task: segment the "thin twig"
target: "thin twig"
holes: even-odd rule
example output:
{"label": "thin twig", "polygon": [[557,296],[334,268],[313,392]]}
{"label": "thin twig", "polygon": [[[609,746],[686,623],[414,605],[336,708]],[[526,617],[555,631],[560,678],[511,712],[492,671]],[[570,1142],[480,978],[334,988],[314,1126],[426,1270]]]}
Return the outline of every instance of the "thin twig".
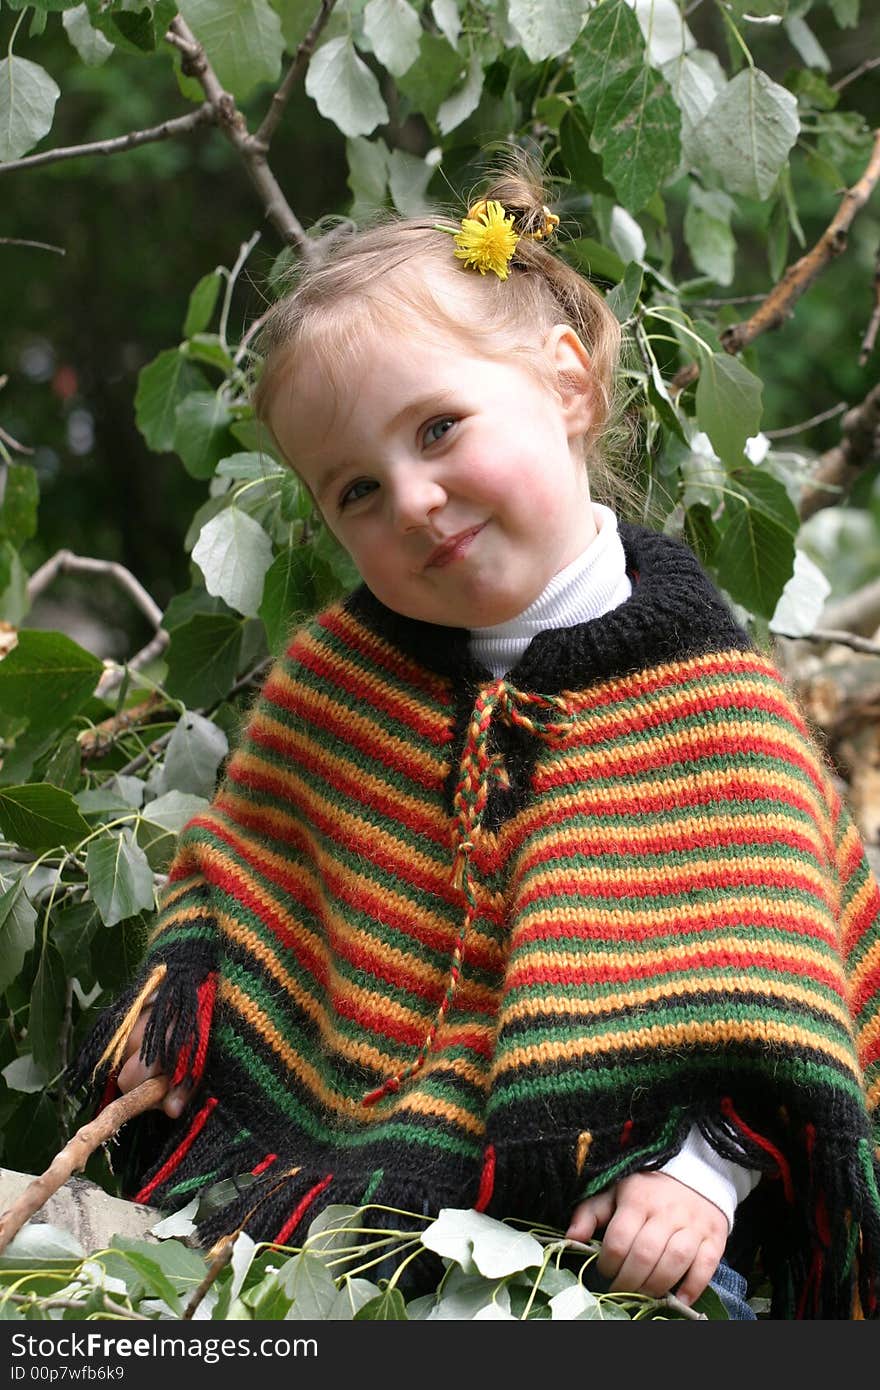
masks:
{"label": "thin twig", "polygon": [[227,1237],[220,1242],[219,1247],[214,1247],[217,1252],[212,1261],[205,1276],[192,1295],[182,1315],[183,1321],[192,1319],[196,1310],[219,1275],[231,1260],[235,1242],[232,1237]]}
{"label": "thin twig", "polygon": [[0,1254],[24,1225],[75,1172],[82,1169],[93,1152],[110,1138],[130,1119],[159,1104],[167,1092],[169,1084],[167,1077],[155,1077],[143,1083],[108,1105],[90,1122],[82,1126],[55,1157],[44,1173],[30,1182],[11,1207],[0,1215]]}
{"label": "thin twig", "polygon": [[835,417],[848,409],[848,402],[840,402],[835,406],[796,425],[772,430],[764,430],[763,434],[770,439],[784,438],[804,433],[813,426]]}
{"label": "thin twig", "polygon": [[831,90],[839,92],[852,82],[856,80],[865,73],[880,65],[880,57],[876,57],[871,59],[866,60],[851,72],[840,79],[831,86]]}
{"label": "thin twig", "polygon": [[25,455],[33,455],[35,451],[31,448],[22,444],[18,441],[3,428],[0,426],[0,440],[11,448]]}
{"label": "thin twig", "polygon": [[112,579],[125,590],[151,623],[158,628],[162,619],[162,611],[149,594],[129,570],[117,562],[78,556],[68,550],[60,550],[48,560],[31,576],[27,586],[28,598],[32,602],[49,587],[60,573],[83,573],[104,575]]}
{"label": "thin twig", "polygon": [[774,630],[774,636],[796,641],[806,641],[824,644],[838,644],[868,655],[880,656],[880,643],[846,631],[834,629],[816,629],[811,633],[798,635],[779,632]]}
{"label": "thin twig", "polygon": [[0,237],[0,245],[9,245],[49,251],[63,256],[67,254],[65,249],[56,245],[34,240],[10,237]]}
{"label": "thin twig", "polygon": [[255,142],[267,151],[293,91],[300,80],[311,58],[317,38],[326,24],[337,0],[321,0],[321,8],[309,30],[299,46],[292,63],[280,86],[273,95],[269,109],[254,137]]}
{"label": "thin twig", "polygon": [[[8,1300],[16,1304],[38,1306],[41,1310],[55,1308],[83,1312],[83,1303],[74,1300],[50,1297],[41,1298],[33,1292],[28,1294],[6,1293],[0,1296],[0,1301]],[[144,1315],[125,1308],[113,1300],[105,1292],[102,1297],[105,1310],[127,1320],[153,1320]]]}
{"label": "thin twig", "polygon": [[880,249],[878,249],[872,283],[874,296],[874,307],[861,346],[859,365],[864,367],[874,347],[880,323]]}
{"label": "thin twig", "polygon": [[722,346],[728,353],[736,355],[763,333],[778,327],[792,314],[795,303],[831,261],[845,249],[849,229],[857,213],[867,202],[880,178],[880,129],[875,135],[871,157],[864,173],[854,186],[847,190],[833,219],[814,247],[786,270],[782,278],[751,317],[725,329],[720,338]]}
{"label": "thin twig", "polygon": [[188,134],[214,119],[214,109],[207,101],[195,111],[180,117],[170,119],[154,127],[129,133],[125,135],[79,145],[48,150],[0,165],[0,174],[92,155],[108,155],[130,150],[142,145]]}
{"label": "thin twig", "polygon": [[863,401],[844,415],[842,422],[842,437],[840,443],[821,455],[813,470],[809,485],[802,493],[799,506],[799,514],[802,521],[824,507],[836,504],[869,464],[878,456],[878,442],[880,438],[880,383],[871,390]]}

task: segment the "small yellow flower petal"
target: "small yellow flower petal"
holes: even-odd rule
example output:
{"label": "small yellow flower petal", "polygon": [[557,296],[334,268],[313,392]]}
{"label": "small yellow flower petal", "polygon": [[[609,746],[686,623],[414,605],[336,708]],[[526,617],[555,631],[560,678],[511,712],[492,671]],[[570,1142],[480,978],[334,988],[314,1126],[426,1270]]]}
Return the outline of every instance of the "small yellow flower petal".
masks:
{"label": "small yellow flower petal", "polygon": [[472,214],[462,219],[461,230],[454,238],[457,246],[455,256],[463,261],[466,267],[476,269],[483,275],[489,269],[502,280],[508,279],[510,262],[519,240],[517,233],[513,230],[514,220],[512,215],[506,214],[500,202],[492,200],[479,203],[470,210]]}

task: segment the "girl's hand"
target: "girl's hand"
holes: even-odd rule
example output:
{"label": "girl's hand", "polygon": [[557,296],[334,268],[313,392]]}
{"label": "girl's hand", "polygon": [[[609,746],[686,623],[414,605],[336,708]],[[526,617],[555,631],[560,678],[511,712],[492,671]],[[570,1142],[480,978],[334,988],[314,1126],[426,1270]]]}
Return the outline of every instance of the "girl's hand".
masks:
{"label": "girl's hand", "polygon": [[610,1291],[626,1291],[662,1297],[682,1281],[675,1294],[684,1302],[691,1305],[707,1287],[722,1257],[729,1234],[726,1215],[710,1200],[662,1171],[632,1174],[610,1188],[583,1201],[575,1209],[566,1233],[569,1238],[588,1242],[599,1227],[606,1227],[596,1268],[605,1277],[613,1280]]}
{"label": "girl's hand", "polygon": [[[127,1092],[148,1079],[163,1075],[162,1069],[158,1061],[147,1067],[140,1058],[139,1054],[144,1032],[152,1009],[147,1005],[140,1014],[128,1040],[125,1053],[125,1059],[117,1077],[117,1084],[121,1092]],[[169,1117],[175,1119],[179,1117],[186,1103],[191,1088],[185,1084],[168,1091],[162,1101],[160,1106]]]}

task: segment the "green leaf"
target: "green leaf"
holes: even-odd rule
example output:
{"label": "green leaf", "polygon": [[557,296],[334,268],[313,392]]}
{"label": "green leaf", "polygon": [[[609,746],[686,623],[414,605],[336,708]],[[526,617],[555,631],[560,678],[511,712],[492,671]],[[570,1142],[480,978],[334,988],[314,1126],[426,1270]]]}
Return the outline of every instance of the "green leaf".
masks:
{"label": "green leaf", "polygon": [[728,192],[763,199],[771,194],[800,130],[796,98],[759,69],[747,67],[738,74],[717,97],[694,133],[692,152],[702,172]]}
{"label": "green leaf", "polygon": [[64,634],[33,629],[19,631],[17,646],[0,662],[0,710],[8,714],[28,717],[28,735],[43,735],[61,728],[84,707],[92,695],[103,671],[103,663]]}
{"label": "green leaf", "polygon": [[477,109],[482,95],[484,82],[484,69],[479,53],[474,52],[464,82],[443,101],[437,110],[437,124],[441,134],[446,135],[459,126]]}
{"label": "green leaf", "polygon": [[52,126],[55,105],[60,93],[59,87],[44,69],[31,61],[13,55],[0,60],[0,163],[19,159],[24,155],[48,133]]}
{"label": "green leaf", "polygon": [[265,626],[270,650],[277,655],[285,648],[295,621],[303,615],[309,606],[309,597],[312,591],[309,556],[304,545],[285,548],[275,559],[266,574],[259,614]]}
{"label": "green leaf", "polygon": [[82,3],[64,12],[62,22],[70,42],[86,66],[100,66],[108,59],[114,50],[114,46],[105,35],[90,23],[87,4]]}
{"label": "green leaf", "polygon": [[[381,1291],[377,1285],[365,1279],[345,1277],[342,1282],[335,1299],[325,1316],[327,1321],[353,1320],[361,1309],[381,1295]],[[407,1321],[409,1317],[409,1309],[407,1305]]]}
{"label": "green leaf", "polygon": [[657,70],[644,66],[619,77],[603,92],[596,111],[593,129],[593,144],[601,153],[604,173],[616,191],[621,204],[632,213],[638,212],[677,167],[679,162],[681,117],[665,79]]}
{"label": "green leaf", "polygon": [[173,450],[177,407],[191,392],[206,390],[209,385],[202,374],[188,362],[184,352],[179,348],[172,348],[164,351],[140,371],[135,399],[136,423],[150,449],[156,452],[168,452]]}
{"label": "green leaf", "polygon": [[641,30],[632,8],[623,0],[607,0],[591,10],[585,27],[572,48],[572,55],[577,101],[592,126],[603,95],[615,81],[641,67],[645,62],[645,46]]}
{"label": "green leaf", "polygon": [[240,100],[260,83],[277,83],[280,75],[284,43],[280,19],[267,0],[179,0],[180,12],[204,47],[208,58],[222,86]]}
{"label": "green leaf", "polygon": [[187,621],[174,627],[166,656],[167,664],[166,687],[173,697],[181,700],[189,708],[208,707],[226,696],[238,672],[241,649],[243,625],[240,619],[228,616],[197,613]]}
{"label": "green leaf", "polygon": [[35,534],[37,527],[37,514],[39,499],[39,487],[34,467],[12,463],[5,466],[5,486],[0,507],[0,536],[6,538],[16,547]]}
{"label": "green leaf", "polygon": [[425,214],[428,209],[426,189],[434,171],[435,165],[424,159],[401,150],[396,149],[391,152],[389,162],[389,187],[395,208],[403,217],[417,217]]}
{"label": "green leaf", "polygon": [[209,803],[205,798],[171,790],[149,802],[137,825],[136,833],[137,841],[146,854],[149,863],[154,872],[161,872],[165,870],[174,852],[179,832],[188,821],[208,807]]}
{"label": "green leaf", "polygon": [[412,102],[414,108],[430,122],[437,121],[440,106],[467,78],[468,66],[464,58],[442,36],[426,33],[422,36],[419,58],[397,82],[398,89]]}
{"label": "green leaf", "polygon": [[379,124],[387,122],[389,117],[376,77],[358,56],[349,37],[339,37],[326,43],[315,52],[308,67],[305,84],[307,93],[315,102],[321,114],[336,125],[347,136],[369,135]]}
{"label": "green leaf", "polygon": [[38,851],[75,845],[88,835],[90,827],[81,815],[72,796],[68,793],[46,783],[32,783],[24,785],[0,788],[0,829],[9,842]]}
{"label": "green leaf", "polygon": [[208,592],[223,599],[232,608],[249,617],[257,616],[263,589],[264,577],[272,562],[272,542],[259,523],[238,507],[233,505],[226,508],[204,525],[191,555],[202,571]]}
{"label": "green leaf", "polygon": [[392,75],[399,76],[406,72],[418,58],[421,33],[421,24],[418,16],[407,0],[369,0],[364,12],[364,31],[376,56]]}
{"label": "green leaf", "polygon": [[129,1250],[125,1252],[125,1259],[138,1272],[146,1289],[163,1300],[173,1312],[180,1316],[183,1312],[183,1306],[177,1291],[156,1261],[138,1252]]}
{"label": "green leaf", "polygon": [[233,417],[219,393],[198,391],[187,394],[176,406],[173,447],[180,456],[188,472],[195,478],[206,479],[211,477],[219,460],[230,452],[228,429]]}
{"label": "green leaf", "polygon": [[804,551],[796,549],[792,576],[786,583],[771,619],[770,630],[784,635],[807,637],[811,635],[818,623],[832,587],[822,571]]}
{"label": "green leaf", "polygon": [[217,269],[200,278],[191,292],[183,332],[185,337],[189,338],[194,334],[202,332],[208,328],[215,309],[223,277]]}
{"label": "green leaf", "polygon": [[116,991],[129,984],[143,957],[147,933],[145,924],[141,916],[120,922],[110,928],[102,928],[93,938],[91,955],[93,972],[102,988]]}
{"label": "green leaf", "polygon": [[59,952],[68,976],[78,978],[85,988],[85,978],[91,974],[90,945],[101,923],[101,917],[94,902],[84,902],[67,909],[58,916],[53,925],[53,940]]}
{"label": "green leaf", "polygon": [[28,1023],[28,1040],[31,1046],[34,1060],[46,1067],[50,1074],[56,1070],[59,1056],[59,1041],[65,1007],[66,985],[66,973],[60,954],[51,941],[46,941],[43,947],[32,991]]}
{"label": "green leaf", "polygon": [[532,1236],[476,1211],[464,1209],[443,1208],[433,1223],[420,1236],[422,1243],[436,1253],[459,1264],[466,1274],[475,1271],[488,1278],[499,1278],[542,1264],[543,1248]]}
{"label": "green leaf", "polygon": [[45,1068],[36,1062],[29,1052],[16,1058],[2,1069],[2,1076],[10,1088],[21,1093],[30,1094],[44,1091],[49,1078]]}
{"label": "green leaf", "polygon": [[142,911],[155,908],[153,876],[144,852],[135,841],[131,829],[126,827],[118,832],[109,831],[92,840],[87,849],[86,868],[90,892],[99,909],[104,924],[109,927]]}
{"label": "green leaf", "polygon": [[9,540],[3,540],[0,544],[0,618],[19,628],[30,609],[30,599],[27,588],[28,576],[17,550]]}
{"label": "green leaf", "polygon": [[285,1292],[293,1300],[286,1320],[325,1320],[337,1297],[337,1290],[334,1278],[324,1263],[316,1254],[304,1251],[286,1262],[278,1271],[278,1278]]}
{"label": "green leaf", "polygon": [[510,1313],[511,1305],[510,1293],[507,1289],[477,1273],[467,1273],[454,1264],[436,1294],[430,1317],[431,1321],[442,1320],[468,1321],[487,1316],[485,1312],[497,1302],[504,1316]]}
{"label": "green leaf", "polygon": [[440,31],[452,46],[456,48],[461,32],[461,18],[456,0],[431,0],[431,13]]}
{"label": "green leaf", "polygon": [[621,324],[626,323],[631,317],[641,293],[644,275],[642,267],[633,261],[627,265],[622,281],[611,289],[606,297],[607,304]]}
{"label": "green leaf", "polygon": [[360,135],[345,141],[349,172],[347,182],[353,196],[351,215],[355,221],[365,220],[385,205],[388,181],[389,149],[381,139],[370,141]]}
{"label": "green leaf", "polygon": [[831,64],[827,54],[805,21],[801,16],[791,16],[784,21],[784,27],[790,41],[798,53],[805,67],[829,73]]}
{"label": "green leaf", "polygon": [[288,469],[277,462],[267,453],[253,452],[238,452],[219,461],[216,471],[217,476],[231,478],[242,481],[258,481],[277,477],[287,479],[293,476]]}
{"label": "green leaf", "polygon": [[829,0],[830,7],[839,26],[852,28],[857,25],[859,16],[860,0]]}
{"label": "green leaf", "polygon": [[697,420],[700,428],[707,434],[719,458],[731,469],[742,462],[746,439],[756,434],[760,425],[761,411],[762,382],[736,358],[724,352],[702,355],[695,399]]}
{"label": "green leaf", "polygon": [[210,720],[194,712],[188,711],[180,717],[168,745],[162,773],[158,785],[159,794],[163,794],[172,790],[196,797],[210,797],[214,791],[218,768],[228,751],[228,740],[222,730]]}
{"label": "green leaf", "polygon": [[614,191],[604,176],[600,156],[590,147],[590,127],[582,110],[573,106],[563,118],[560,127],[560,147],[562,161],[578,190],[602,194],[610,198],[614,198]]}
{"label": "green leaf", "polygon": [[714,562],[720,583],[737,603],[768,619],[772,617],[781,594],[793,571],[795,553],[794,540],[798,525],[797,515],[783,484],[769,475],[748,465],[731,473],[731,482],[735,484],[739,495],[725,499],[725,524]]}
{"label": "green leaf", "polygon": [[704,190],[692,182],[689,189],[689,201],[684,220],[684,235],[695,267],[722,285],[729,285],[733,280],[736,245],[730,226],[734,203],[724,192]]}
{"label": "green leaf", "polygon": [[0,993],[4,993],[8,986],[20,973],[25,957],[34,944],[36,913],[25,892],[22,880],[18,879],[10,884],[0,896]]}
{"label": "green leaf", "polygon": [[564,244],[564,255],[580,270],[588,276],[615,282],[622,280],[626,269],[625,262],[613,251],[594,239],[585,237],[571,240]]}
{"label": "green leaf", "polygon": [[577,1283],[563,1290],[550,1298],[549,1303],[552,1319],[557,1320],[576,1320],[583,1319],[588,1311],[597,1308],[597,1297],[581,1284]]}
{"label": "green leaf", "polygon": [[364,1304],[354,1316],[354,1321],[383,1320],[404,1321],[408,1320],[404,1298],[399,1289],[388,1287],[377,1297]]}
{"label": "green leaf", "polygon": [[4,1132],[4,1166],[26,1172],[34,1171],[41,1172],[47,1167],[60,1147],[59,1125],[56,1098],[44,1090],[49,1078],[45,1076],[41,1092],[23,1096]]}
{"label": "green leaf", "polygon": [[587,6],[583,0],[556,0],[551,4],[544,0],[508,0],[508,13],[510,22],[528,58],[534,63],[565,53],[577,38],[583,24]]}
{"label": "green leaf", "polygon": [[218,334],[204,333],[196,333],[186,341],[186,353],[190,360],[201,362],[217,369],[226,375],[234,369],[234,359],[228,349],[223,343]]}

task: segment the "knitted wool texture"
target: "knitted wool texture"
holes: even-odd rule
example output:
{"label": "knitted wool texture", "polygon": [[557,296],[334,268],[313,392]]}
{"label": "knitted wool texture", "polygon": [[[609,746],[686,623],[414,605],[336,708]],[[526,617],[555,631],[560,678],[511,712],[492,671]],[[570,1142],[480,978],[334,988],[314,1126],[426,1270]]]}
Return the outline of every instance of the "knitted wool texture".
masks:
{"label": "knitted wool texture", "polygon": [[759,1260],[773,1287],[772,1316],[839,1317],[876,1315],[880,1230],[875,1123],[880,1092],[880,897],[856,832],[772,664],[753,649],[688,550],[667,538],[622,526],[633,597],[597,622],[537,636],[507,682],[492,680],[468,656],[467,633],[399,618],[363,588],[300,631],[269,677],[215,801],[184,830],[142,975],[100,1022],[79,1063],[79,1074],[106,1085],[147,992],[158,991],[141,1055],[198,1084],[179,1122],[163,1120],[137,1199],[175,1208],[220,1179],[236,1177],[242,1193],[204,1225],[205,1241],[243,1226],[257,1239],[294,1241],[327,1203],[376,1201],[414,1212],[458,1205],[565,1226],[575,1202],[628,1174],[665,1163],[695,1122],[718,1151],[766,1175],[736,1216],[740,1264]]}

